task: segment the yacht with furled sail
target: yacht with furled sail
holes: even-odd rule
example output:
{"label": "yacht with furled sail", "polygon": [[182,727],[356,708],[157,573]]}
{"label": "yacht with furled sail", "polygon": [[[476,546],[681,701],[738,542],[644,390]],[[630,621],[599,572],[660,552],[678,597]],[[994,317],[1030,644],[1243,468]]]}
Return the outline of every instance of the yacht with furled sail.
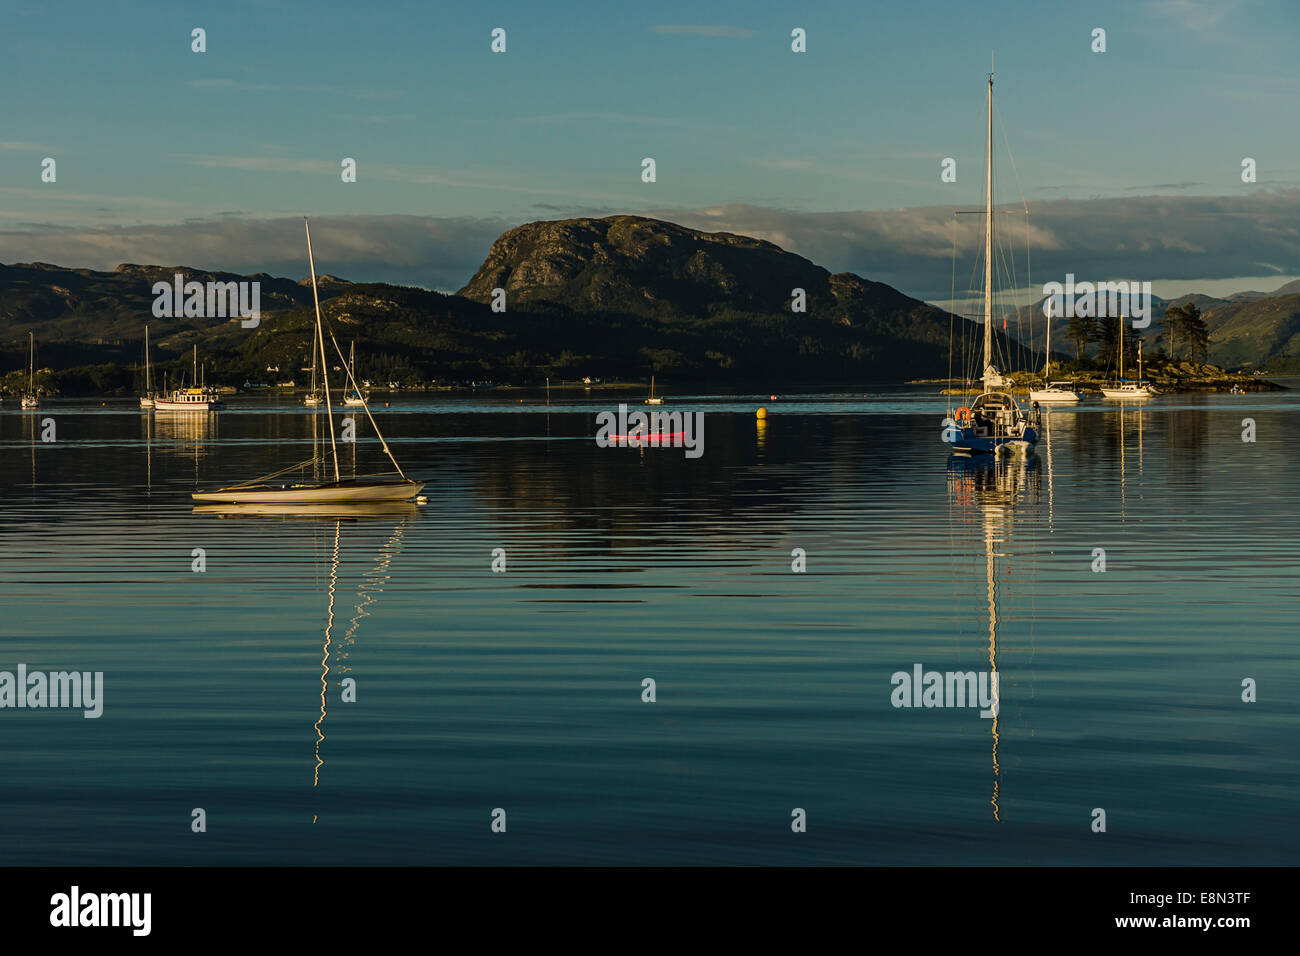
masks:
{"label": "yacht with furled sail", "polygon": [[[330,402],[328,377],[323,377],[323,410],[328,426],[333,475],[332,480],[308,477],[305,470],[320,464],[320,456],[253,480],[212,491],[197,491],[192,496],[196,502],[234,504],[299,504],[334,505],[361,502],[401,502],[415,497],[426,484],[408,478],[397,462],[364,401],[362,407],[395,471],[390,474],[344,478],[341,474]],[[319,302],[309,226],[305,219],[306,236],[315,311],[314,345],[322,368],[328,368],[325,347],[325,332]],[[349,382],[359,395],[351,368],[344,365]],[[274,481],[293,472],[302,474],[302,479]],[[341,361],[342,353],[331,331],[329,338]]]}
{"label": "yacht with furled sail", "polygon": [[151,371],[149,351],[148,324],[145,328],[145,343],[144,347],[145,363],[145,393],[139,399],[139,408],[144,409],[153,409],[156,397],[153,392],[152,388]]}
{"label": "yacht with furled sail", "polygon": [[27,392],[21,397],[21,408],[26,409],[38,408],[40,404],[38,394],[34,382],[34,333],[29,331],[29,384]]}
{"label": "yacht with furled sail", "polygon": [[994,230],[992,120],[993,98],[993,73],[988,74],[986,137],[986,198],[984,214],[983,348],[981,380],[983,391],[953,413],[950,406],[949,416],[944,420],[943,439],[950,443],[954,453],[963,455],[1031,453],[1038,440],[1037,420],[1020,406],[1003,377],[994,364],[993,305],[993,244]]}
{"label": "yacht with furled sail", "polygon": [[1052,305],[1053,299],[1049,298],[1045,306],[1046,324],[1046,353],[1044,371],[1045,388],[1039,389],[1030,389],[1030,401],[1042,404],[1057,404],[1078,403],[1082,397],[1071,381],[1050,381],[1051,363],[1051,341]]}
{"label": "yacht with furled sail", "polygon": [[349,407],[355,407],[364,406],[369,397],[368,391],[363,395],[356,385],[355,342],[351,342],[348,366],[350,380],[353,384],[351,389],[344,395],[342,405]]}
{"label": "yacht with furled sail", "polygon": [[1113,387],[1101,386],[1101,392],[1106,399],[1120,399],[1125,400],[1153,398],[1154,391],[1142,377],[1141,353],[1142,339],[1138,338],[1138,381],[1124,381],[1123,374],[1123,334],[1125,318],[1122,314],[1119,321],[1119,340],[1117,374],[1117,380]]}

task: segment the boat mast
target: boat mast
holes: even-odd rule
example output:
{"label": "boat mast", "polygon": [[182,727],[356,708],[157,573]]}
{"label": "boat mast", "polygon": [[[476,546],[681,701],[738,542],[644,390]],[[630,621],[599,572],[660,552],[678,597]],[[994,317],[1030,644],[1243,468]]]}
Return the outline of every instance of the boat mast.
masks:
{"label": "boat mast", "polygon": [[146,368],[146,395],[152,395],[149,359],[148,325],[146,323],[145,330],[145,346]]}
{"label": "boat mast", "polygon": [[1122,373],[1123,371],[1123,337],[1124,317],[1122,312],[1120,318],[1119,339],[1118,376],[1117,385],[1122,385],[1123,381]]}
{"label": "boat mast", "polygon": [[29,392],[35,397],[34,380],[34,332],[29,330],[29,342],[30,346],[29,353]]}
{"label": "boat mast", "polygon": [[198,376],[197,353],[197,343],[195,343],[193,353],[193,385],[198,388]]}
{"label": "boat mast", "polygon": [[1047,303],[1046,316],[1047,316],[1046,351],[1044,374],[1045,388],[1050,375],[1050,347],[1051,323],[1053,315],[1052,306],[1053,299],[1049,298]]}
{"label": "boat mast", "polygon": [[986,145],[986,188],[984,310],[984,368],[983,375],[985,391],[989,390],[992,359],[993,330],[992,325],[992,240],[993,232],[992,117],[993,71],[988,78]]}
{"label": "boat mast", "polygon": [[[322,326],[313,257],[310,239],[309,221],[304,217],[309,257],[316,321],[316,332],[322,371],[328,368],[324,346]],[[330,406],[330,398],[328,388],[328,375],[324,374],[324,395],[330,433],[330,437],[336,483],[341,481],[339,466]]]}

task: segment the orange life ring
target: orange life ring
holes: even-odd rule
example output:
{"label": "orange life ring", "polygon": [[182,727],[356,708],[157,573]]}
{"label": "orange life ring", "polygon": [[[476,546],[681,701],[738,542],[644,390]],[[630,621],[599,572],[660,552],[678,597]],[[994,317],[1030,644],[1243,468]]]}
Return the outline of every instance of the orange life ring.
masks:
{"label": "orange life ring", "polygon": [[956,417],[959,423],[969,420],[971,412],[970,407],[962,406],[957,410]]}

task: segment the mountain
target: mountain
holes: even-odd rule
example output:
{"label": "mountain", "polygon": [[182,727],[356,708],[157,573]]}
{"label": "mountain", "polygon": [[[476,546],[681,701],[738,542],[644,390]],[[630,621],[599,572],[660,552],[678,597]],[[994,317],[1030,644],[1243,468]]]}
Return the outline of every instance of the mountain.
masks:
{"label": "mountain", "polygon": [[[724,233],[706,233],[645,217],[616,217],[537,222],[511,229],[496,240],[483,264],[458,295],[320,277],[321,308],[344,348],[355,338],[360,376],[378,381],[485,380],[521,383],[587,376],[640,381],[653,372],[664,382],[750,382],[765,388],[855,384],[947,375],[950,328],[957,341],[975,341],[981,328],[888,287],[850,273],[835,274],[763,240]],[[146,323],[159,367],[181,375],[196,344],[210,380],[226,384],[261,381],[278,365],[277,379],[297,374],[310,360],[312,318],[310,283],[261,275],[248,277],[176,267],[125,265],[110,273],[28,264],[0,267],[0,332],[5,368],[24,366],[27,329],[35,330],[41,367],[65,371],[58,383],[66,390],[131,390]],[[199,282],[260,280],[262,320],[258,329],[243,329],[238,319],[153,318],[153,282],[171,282],[176,271]],[[807,311],[791,310],[795,290],[803,290]],[[495,289],[505,289],[505,312],[494,307]],[[1009,344],[999,331],[996,339],[1004,354]]]}
{"label": "mountain", "polygon": [[[849,273],[835,274],[767,241],[726,233],[705,233],[667,222],[632,215],[536,222],[507,231],[493,245],[482,266],[458,294],[474,301],[491,304],[496,289],[504,290],[506,309],[576,323],[606,342],[604,361],[620,364],[620,375],[662,371],[683,377],[712,380],[720,376],[761,381],[841,382],[894,380],[947,374],[950,319],[957,324],[956,335],[972,336],[977,327],[889,287]],[[805,312],[791,310],[795,290],[803,290]]]}

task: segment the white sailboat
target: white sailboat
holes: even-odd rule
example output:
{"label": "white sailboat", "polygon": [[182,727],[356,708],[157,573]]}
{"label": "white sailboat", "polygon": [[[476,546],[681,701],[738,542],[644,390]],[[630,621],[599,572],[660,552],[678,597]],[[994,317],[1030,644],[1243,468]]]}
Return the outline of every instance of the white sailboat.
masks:
{"label": "white sailboat", "polygon": [[1045,388],[1030,390],[1030,401],[1038,403],[1055,404],[1078,403],[1082,396],[1076,390],[1073,382],[1065,381],[1050,381],[1051,355],[1050,351],[1052,318],[1051,305],[1052,300],[1049,298],[1047,309],[1046,358],[1044,370]]}
{"label": "white sailboat", "polygon": [[663,401],[662,397],[656,397],[654,393],[654,377],[652,374],[650,384],[650,396],[645,400],[645,404],[652,405],[661,405]]}
{"label": "white sailboat", "polygon": [[26,393],[21,397],[21,408],[26,409],[38,408],[40,404],[34,381],[34,333],[29,330],[29,387]]}
{"label": "white sailboat", "polygon": [[1125,321],[1125,317],[1121,315],[1120,319],[1117,381],[1114,387],[1101,386],[1101,390],[1104,397],[1110,399],[1146,399],[1152,397],[1155,393],[1147,383],[1142,379],[1141,362],[1142,340],[1138,339],[1138,353],[1139,375],[1138,382],[1128,382],[1123,379],[1123,332]]}
{"label": "white sailboat", "polygon": [[955,454],[967,455],[1016,453],[1029,454],[1038,441],[1036,423],[1020,406],[1011,392],[1002,389],[1006,383],[993,364],[993,143],[992,125],[993,72],[988,77],[986,139],[986,183],[983,309],[984,315],[982,393],[944,420],[944,440],[949,441]]}
{"label": "white sailboat", "polygon": [[155,404],[155,396],[152,390],[148,332],[148,326],[146,323],[145,330],[145,359],[146,383],[145,394],[139,398],[139,407],[142,409],[152,409]]}
{"label": "white sailboat", "polygon": [[355,367],[355,342],[351,342],[348,367],[350,379],[353,383],[353,387],[348,393],[344,395],[342,405],[349,407],[364,406],[369,396],[368,392],[364,395],[356,388]]}
{"label": "white sailboat", "polygon": [[177,388],[164,397],[155,397],[153,406],[156,411],[171,411],[204,412],[224,408],[225,404],[214,387],[201,384],[199,380],[196,343],[194,347],[194,385],[187,388]]}
{"label": "white sailboat", "polygon": [[311,381],[310,389],[302,404],[307,407],[316,407],[322,405],[325,401],[318,383],[318,354],[313,335],[312,356]]}
{"label": "white sailboat", "polygon": [[[191,495],[196,502],[248,504],[295,504],[338,505],[356,502],[401,502],[412,498],[421,491],[425,483],[412,480],[405,475],[388,446],[364,402],[362,406],[386,454],[396,470],[396,475],[355,477],[346,479],[340,475],[327,376],[324,380],[323,405],[329,428],[333,468],[333,481],[303,481],[272,484],[270,480],[318,463],[317,457],[258,479],[209,492],[199,491]],[[315,346],[322,368],[327,368],[324,332],[319,304],[309,226],[305,219],[307,243],[315,309]],[[355,391],[356,383],[350,367],[346,369],[348,378]],[[332,334],[330,338],[341,359],[342,355]]]}

